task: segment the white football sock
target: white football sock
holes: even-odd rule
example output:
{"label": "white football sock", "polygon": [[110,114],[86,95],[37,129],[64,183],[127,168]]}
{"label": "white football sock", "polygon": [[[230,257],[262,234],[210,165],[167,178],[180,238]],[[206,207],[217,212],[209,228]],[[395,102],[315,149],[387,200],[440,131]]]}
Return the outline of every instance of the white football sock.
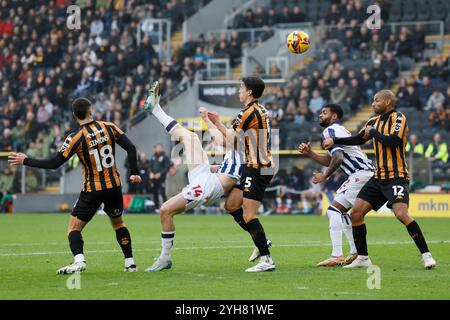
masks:
{"label": "white football sock", "polygon": [[327,216],[328,214],[330,225],[329,223],[330,236],[332,244],[332,256],[336,257],[343,255],[342,244],[342,226],[341,213],[335,210],[338,210],[331,206],[327,210]]}
{"label": "white football sock", "polygon": [[161,236],[162,242],[162,249],[160,257],[160,259],[166,260],[170,259],[171,247],[172,249],[175,232],[162,232]]}
{"label": "white football sock", "polygon": [[84,254],[78,254],[74,256],[74,262],[78,263],[79,262],[85,262],[85,259]]}
{"label": "white football sock", "polygon": [[302,206],[303,210],[308,210],[309,208],[308,203],[306,199],[307,198],[302,197]]}
{"label": "white football sock", "polygon": [[277,197],[276,199],[277,207],[281,207],[282,205],[282,201],[280,197]]}
{"label": "white football sock", "polygon": [[343,215],[341,216],[342,220],[341,219],[342,223],[343,231],[347,239],[350,246],[350,254],[356,254],[357,252],[357,250],[354,241],[352,229],[352,224],[349,215]]}
{"label": "white football sock", "polygon": [[292,207],[292,199],[288,198],[286,201],[286,205],[290,210]]}
{"label": "white football sock", "polygon": [[152,112],[152,113],[164,127],[169,133],[175,128],[178,124],[175,119],[166,114],[163,110],[159,104],[157,104],[154,108]]}
{"label": "white football sock", "polygon": [[266,256],[261,256],[260,259],[260,261],[263,261],[270,264],[274,264],[274,262],[271,256],[269,255],[264,255]]}
{"label": "white football sock", "polygon": [[126,268],[130,267],[131,265],[135,265],[135,263],[133,257],[129,258],[125,258],[125,262],[124,264]]}

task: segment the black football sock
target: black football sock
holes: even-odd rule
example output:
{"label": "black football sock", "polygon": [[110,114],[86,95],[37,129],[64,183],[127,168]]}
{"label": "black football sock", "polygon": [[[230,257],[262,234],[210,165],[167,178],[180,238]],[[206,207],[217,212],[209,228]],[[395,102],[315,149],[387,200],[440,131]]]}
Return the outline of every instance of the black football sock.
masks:
{"label": "black football sock", "polygon": [[357,226],[353,226],[352,228],[354,240],[358,255],[368,256],[367,242],[366,237],[367,232],[365,222],[364,224]]}
{"label": "black football sock", "polygon": [[429,251],[427,244],[419,226],[416,221],[412,222],[406,226],[409,234],[411,236],[415,243],[418,248],[422,254]]}
{"label": "black football sock", "polygon": [[130,233],[126,227],[122,227],[116,230],[116,238],[123,252],[125,259],[127,258],[131,258],[132,256],[132,246]]}
{"label": "black football sock", "polygon": [[243,230],[248,231],[249,231],[246,223],[244,219],[243,218],[243,210],[244,209],[240,208],[239,209],[233,212],[230,212],[230,215],[232,215],[234,219],[239,225]]}
{"label": "black football sock", "polygon": [[253,240],[255,245],[259,250],[261,256],[269,255],[270,253],[268,248],[266,236],[263,228],[258,219],[254,219],[246,223],[248,230],[248,231],[252,237]]}
{"label": "black football sock", "polygon": [[75,256],[79,254],[83,254],[83,248],[84,242],[80,231],[71,231],[68,236],[69,244],[72,254]]}

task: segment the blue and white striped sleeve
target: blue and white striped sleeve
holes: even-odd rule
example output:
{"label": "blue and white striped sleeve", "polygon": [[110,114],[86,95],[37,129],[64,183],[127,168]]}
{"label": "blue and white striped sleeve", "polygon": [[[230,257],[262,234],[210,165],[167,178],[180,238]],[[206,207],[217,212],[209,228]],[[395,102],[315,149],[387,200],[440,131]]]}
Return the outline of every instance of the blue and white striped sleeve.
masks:
{"label": "blue and white striped sleeve", "polygon": [[[335,130],[332,128],[328,128],[324,130],[322,134],[323,139],[328,138],[334,138],[336,137]],[[330,154],[332,154],[335,152],[339,151],[343,151],[343,148],[339,145],[333,145],[329,150]]]}

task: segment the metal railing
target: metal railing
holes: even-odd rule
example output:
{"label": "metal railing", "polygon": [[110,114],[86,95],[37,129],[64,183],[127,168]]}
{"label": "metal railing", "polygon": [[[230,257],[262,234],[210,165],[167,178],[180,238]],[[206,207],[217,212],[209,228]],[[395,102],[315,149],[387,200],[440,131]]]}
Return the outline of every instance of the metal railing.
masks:
{"label": "metal railing", "polygon": [[208,79],[230,79],[230,59],[226,58],[216,58],[212,59],[208,59],[207,62],[207,67],[206,72],[207,70]]}
{"label": "metal railing", "polygon": [[147,18],[139,21],[137,28],[137,41],[138,47],[145,36],[151,37],[151,42],[156,52],[158,52],[159,58],[160,60],[165,59],[171,59],[171,46],[170,42],[171,38],[171,32],[172,22],[168,19],[159,19]]}

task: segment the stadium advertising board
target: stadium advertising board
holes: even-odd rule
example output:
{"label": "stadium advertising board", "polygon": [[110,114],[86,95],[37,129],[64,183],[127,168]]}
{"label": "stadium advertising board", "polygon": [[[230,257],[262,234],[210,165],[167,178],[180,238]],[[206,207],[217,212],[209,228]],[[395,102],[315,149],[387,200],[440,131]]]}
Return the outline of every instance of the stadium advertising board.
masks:
{"label": "stadium advertising board", "polygon": [[[198,95],[200,104],[208,103],[209,104],[222,107],[238,108],[238,109],[242,108],[242,104],[239,100],[238,93],[240,81],[225,81],[200,81],[198,86],[199,90]],[[284,83],[286,79],[264,79],[266,86],[264,93],[266,95],[271,93],[275,94],[279,89],[280,83]]]}

